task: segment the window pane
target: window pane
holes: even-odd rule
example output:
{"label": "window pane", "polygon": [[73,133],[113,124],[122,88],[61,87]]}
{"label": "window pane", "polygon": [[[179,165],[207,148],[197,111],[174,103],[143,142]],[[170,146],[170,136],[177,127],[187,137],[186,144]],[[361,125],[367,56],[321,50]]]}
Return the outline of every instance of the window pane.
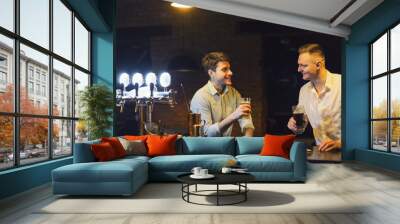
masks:
{"label": "window pane", "polygon": [[396,73],[391,75],[391,116],[394,117],[400,118],[400,88],[399,90],[400,84],[400,72]]}
{"label": "window pane", "polygon": [[75,19],[75,63],[79,65],[84,68],[89,70],[89,33],[86,29],[76,17]]}
{"label": "window pane", "polygon": [[72,117],[72,77],[71,72],[72,74],[71,66],[65,64],[59,61],[54,59],[53,62],[53,92],[52,90],[53,96],[53,115],[67,117]]}
{"label": "window pane", "polygon": [[400,66],[400,24],[391,30],[391,69],[399,68]]}
{"label": "window pane", "polygon": [[28,0],[20,0],[20,31],[22,36],[31,41],[43,47],[48,49],[49,43],[49,0],[34,0],[36,1]]}
{"label": "window pane", "polygon": [[400,120],[395,120],[391,121],[391,151],[393,152],[400,153]]}
{"label": "window pane", "polygon": [[75,69],[75,117],[79,117],[81,113],[81,109],[79,106],[80,99],[79,98],[80,92],[84,90],[85,87],[89,85],[89,75],[80,71],[80,70]]}
{"label": "window pane", "polygon": [[48,115],[48,107],[49,101],[48,92],[48,65],[49,57],[46,55],[26,46],[21,43],[20,75],[20,80],[21,84],[20,91],[20,107],[21,113],[29,114],[33,114]]}
{"label": "window pane", "polygon": [[53,13],[54,17],[53,24],[53,51],[71,61],[71,53],[72,45],[71,41],[72,35],[72,23],[71,25],[72,12],[59,0],[53,0],[53,9],[54,9]]}
{"label": "window pane", "polygon": [[88,131],[86,122],[83,120],[77,120],[79,121],[75,121],[75,143],[88,141]]}
{"label": "window pane", "polygon": [[0,26],[7,29],[11,31],[14,31],[14,24],[13,20],[14,14],[14,8],[13,4],[14,0],[1,0],[0,3]]}
{"label": "window pane", "polygon": [[387,118],[387,77],[386,76],[373,80],[373,94],[372,92],[373,100],[373,118]]}
{"label": "window pane", "polygon": [[373,121],[372,123],[372,127],[373,137],[372,135],[373,143],[373,149],[381,150],[383,151],[387,151],[387,121]]}
{"label": "window pane", "polygon": [[372,57],[373,61],[372,62],[373,72],[373,76],[380,74],[387,71],[387,34],[385,34],[374,43],[373,44],[372,49],[373,47]]}
{"label": "window pane", "polygon": [[9,116],[0,116],[0,166],[0,170],[3,169],[7,168],[12,167],[14,163],[13,148],[13,128],[14,130],[13,121],[13,117]]}
{"label": "window pane", "polygon": [[72,121],[70,120],[53,120],[53,157],[59,157],[72,154]]}
{"label": "window pane", "polygon": [[21,164],[25,164],[37,162],[43,160],[49,159],[48,152],[48,119],[39,118],[21,117],[20,120],[20,154]]}
{"label": "window pane", "polygon": [[0,112],[14,112],[14,84],[13,61],[13,40],[2,35],[0,35]]}

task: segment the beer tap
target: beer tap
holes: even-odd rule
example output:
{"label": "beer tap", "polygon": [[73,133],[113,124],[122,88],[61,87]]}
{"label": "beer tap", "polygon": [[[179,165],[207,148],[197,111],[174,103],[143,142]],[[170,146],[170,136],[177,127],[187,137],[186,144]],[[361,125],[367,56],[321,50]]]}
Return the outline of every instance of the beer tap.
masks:
{"label": "beer tap", "polygon": [[136,98],[140,97],[139,96],[139,84],[138,83],[134,83],[135,95]]}
{"label": "beer tap", "polygon": [[116,106],[119,107],[120,107],[120,111],[121,113],[123,112],[123,108],[124,100],[122,99],[123,95],[123,89],[117,88],[116,91],[116,98],[117,102]]}
{"label": "beer tap", "polygon": [[135,91],[135,95],[134,99],[135,103],[135,107],[134,112],[137,113],[138,111],[138,107],[140,106],[139,91],[139,84],[137,80],[132,79],[133,88]]}
{"label": "beer tap", "polygon": [[134,112],[137,113],[138,112],[139,104],[140,101],[137,97],[135,100],[135,107]]}
{"label": "beer tap", "polygon": [[175,91],[171,89],[168,93],[168,103],[170,107],[170,108],[174,108],[177,103],[176,101],[176,97],[177,91]]}
{"label": "beer tap", "polygon": [[153,99],[151,96],[150,98],[147,102],[147,120],[144,127],[145,127],[146,131],[151,134],[159,134],[160,131],[159,124],[156,123],[152,121],[153,103]]}
{"label": "beer tap", "polygon": [[[122,87],[117,89],[117,106],[120,106],[120,112],[124,112],[124,103],[135,102],[134,110],[135,114],[138,114],[139,118],[139,128],[140,134],[145,134],[145,132],[152,134],[159,134],[161,121],[157,122],[153,122],[152,118],[152,114],[155,104],[167,104],[172,108],[176,103],[175,97],[177,92],[172,89],[167,90],[171,83],[171,78],[169,73],[165,72],[161,74],[157,77],[155,73],[151,72],[147,73],[145,81],[143,74],[137,72],[133,74],[131,79],[127,73],[120,74],[119,83]],[[130,89],[126,88],[129,85],[134,88]],[[158,86],[162,87],[159,91]]]}
{"label": "beer tap", "polygon": [[120,102],[120,113],[123,113],[125,101],[123,98]]}
{"label": "beer tap", "polygon": [[154,93],[154,86],[155,88],[154,83],[150,83],[149,88],[150,86],[150,99],[153,99]]}
{"label": "beer tap", "polygon": [[122,84],[120,84],[120,94],[119,92],[121,99],[124,95],[125,93],[125,86]]}

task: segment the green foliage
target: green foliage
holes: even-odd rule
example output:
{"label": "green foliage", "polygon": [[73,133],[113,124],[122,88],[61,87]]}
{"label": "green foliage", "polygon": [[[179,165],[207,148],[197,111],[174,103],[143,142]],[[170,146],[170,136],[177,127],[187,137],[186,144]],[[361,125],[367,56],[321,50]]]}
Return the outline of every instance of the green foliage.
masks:
{"label": "green foliage", "polygon": [[96,84],[85,88],[80,94],[80,103],[79,105],[82,109],[82,114],[81,118],[84,120],[87,125],[89,133],[89,138],[90,140],[99,138],[109,136],[109,134],[106,130],[111,127],[112,123],[111,119],[113,114],[112,110],[114,106],[113,92],[109,88],[104,85],[100,84]]}

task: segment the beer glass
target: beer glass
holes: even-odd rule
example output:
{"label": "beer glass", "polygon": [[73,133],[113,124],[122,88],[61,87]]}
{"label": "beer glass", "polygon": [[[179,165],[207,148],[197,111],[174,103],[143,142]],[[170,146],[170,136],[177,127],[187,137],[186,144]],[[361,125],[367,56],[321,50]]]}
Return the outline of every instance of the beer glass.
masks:
{"label": "beer glass", "polygon": [[305,111],[304,107],[301,105],[294,105],[293,107],[292,105],[293,117],[296,122],[296,126],[297,130],[294,133],[298,135],[304,133],[305,130],[308,123],[308,120]]}
{"label": "beer glass", "polygon": [[[246,104],[251,105],[251,98],[249,97],[242,97],[240,102],[241,106],[242,104]],[[244,116],[242,117],[249,118],[249,116],[248,116]]]}

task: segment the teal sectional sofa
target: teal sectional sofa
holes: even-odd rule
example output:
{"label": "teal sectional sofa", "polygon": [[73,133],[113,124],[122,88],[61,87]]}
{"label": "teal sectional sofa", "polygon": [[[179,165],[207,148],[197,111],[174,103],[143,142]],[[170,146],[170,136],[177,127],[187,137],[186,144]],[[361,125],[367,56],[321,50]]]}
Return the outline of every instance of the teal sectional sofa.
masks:
{"label": "teal sectional sofa", "polygon": [[290,153],[290,159],[273,156],[258,156],[263,145],[264,137],[184,137],[176,141],[177,155],[152,157],[140,156],[128,156],[121,159],[104,162],[96,162],[89,145],[100,142],[94,141],[75,144],[74,163],[52,170],[52,185],[54,194],[83,195],[132,195],[142,186],[149,181],[155,182],[168,181],[176,181],[176,177],[181,174],[190,172],[192,168],[198,166],[209,169],[210,172],[218,172],[227,164],[228,160],[236,160],[241,167],[246,169],[256,177],[256,181],[263,182],[306,182],[306,148],[303,142],[293,142]]}

